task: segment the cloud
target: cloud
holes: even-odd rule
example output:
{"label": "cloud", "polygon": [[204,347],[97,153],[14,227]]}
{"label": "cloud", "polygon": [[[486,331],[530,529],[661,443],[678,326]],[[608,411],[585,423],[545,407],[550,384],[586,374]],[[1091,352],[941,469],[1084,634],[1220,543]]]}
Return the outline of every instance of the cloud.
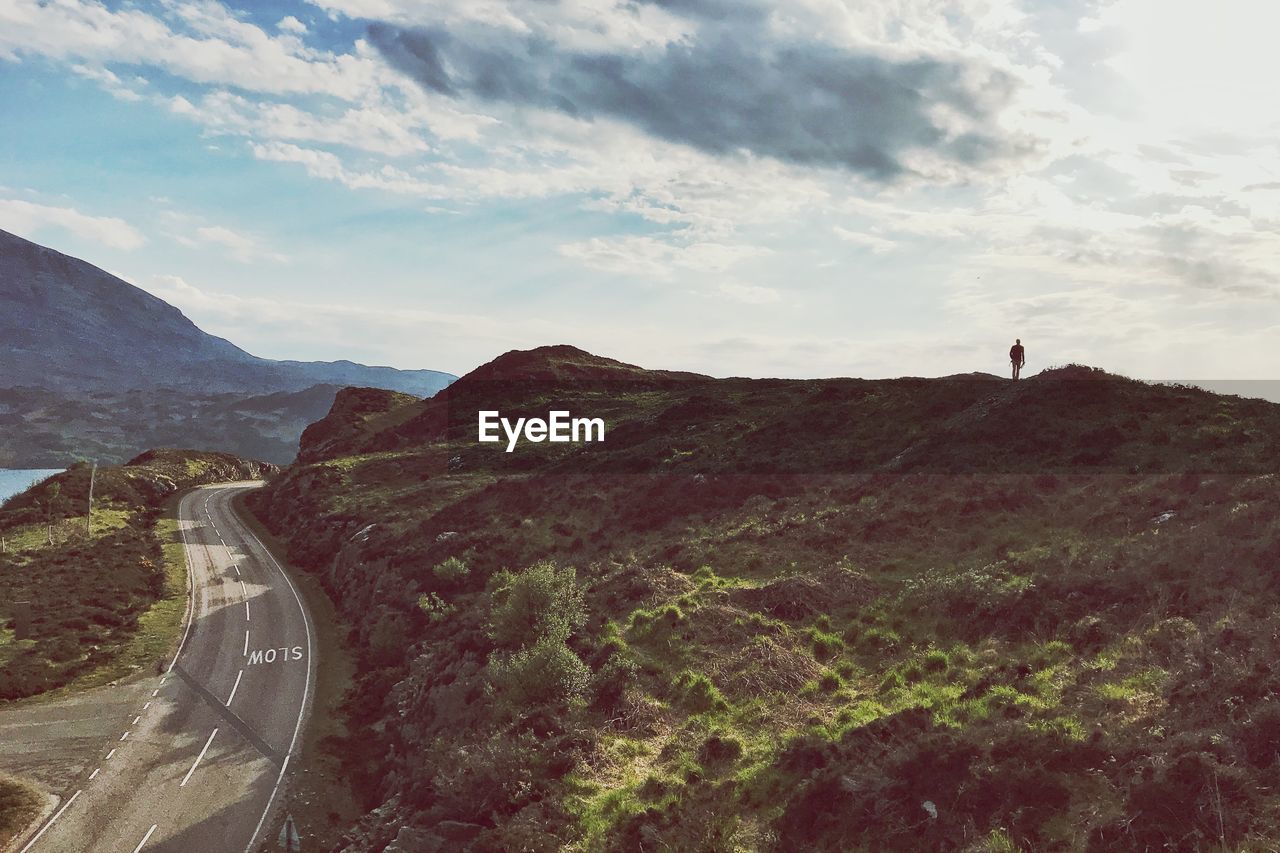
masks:
{"label": "cloud", "polygon": [[586,120],[605,117],[626,122],[655,137],[690,146],[718,157],[748,153],[804,166],[837,167],[883,183],[912,170],[907,163],[918,151],[953,167],[972,169],[1029,153],[1034,143],[999,127],[1000,113],[1014,101],[1018,80],[1003,69],[960,57],[898,59],[818,42],[794,42],[781,39],[749,17],[734,28],[715,28],[695,39],[669,42],[659,49],[637,52],[577,52],[537,36],[514,37],[488,30],[402,27],[377,21],[369,26],[369,39],[390,63],[435,94],[551,110]]}
{"label": "cloud", "polygon": [[208,0],[163,3],[164,15],[152,15],[129,4],[116,9],[92,0],[61,0],[51,3],[34,0],[11,0],[0,5],[0,59],[14,59],[28,54],[76,61],[88,67],[111,63],[152,66],[197,83],[231,85],[250,91],[278,94],[319,94],[355,99],[378,92],[380,62],[358,53],[336,55],[306,48],[292,32],[273,37],[255,25],[242,21],[222,4]]}
{"label": "cloud", "polygon": [[291,15],[283,17],[277,24],[277,29],[283,32],[292,33],[296,35],[305,35],[308,31],[307,26],[296,17]]}
{"label": "cloud", "polygon": [[207,94],[194,103],[186,97],[176,95],[167,102],[173,113],[197,120],[211,133],[237,135],[255,139],[274,139],[334,145],[396,157],[429,151],[430,147],[422,135],[427,122],[375,103],[339,111],[310,111],[294,105],[253,100],[227,91],[216,91]]}
{"label": "cloud", "polygon": [[857,232],[838,226],[833,226],[832,230],[834,234],[842,240],[862,247],[876,254],[882,254],[893,250],[898,245],[895,241],[873,234]]}
{"label": "cloud", "polygon": [[734,282],[725,282],[720,285],[719,290],[734,299],[749,304],[767,304],[779,302],[781,298],[779,292],[771,288]]}
{"label": "cloud", "polygon": [[130,250],[139,248],[146,243],[146,238],[135,228],[119,218],[87,215],[73,208],[46,205],[18,199],[0,199],[0,224],[4,229],[32,239],[40,232],[49,227],[62,228],[80,237],[91,240],[111,248]]}
{"label": "cloud", "polygon": [[580,261],[593,269],[632,276],[670,278],[679,270],[707,273],[721,272],[743,261],[767,254],[767,250],[754,246],[703,241],[691,241],[683,244],[647,236],[629,236],[617,238],[597,238],[560,245],[559,250],[561,255]]}

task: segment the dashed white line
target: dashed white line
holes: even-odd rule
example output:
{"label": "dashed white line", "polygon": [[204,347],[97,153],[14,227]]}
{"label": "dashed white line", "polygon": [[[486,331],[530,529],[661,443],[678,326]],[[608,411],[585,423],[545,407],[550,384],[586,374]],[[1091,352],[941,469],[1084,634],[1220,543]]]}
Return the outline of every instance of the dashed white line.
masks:
{"label": "dashed white line", "polygon": [[249,603],[246,599],[245,604],[246,621],[250,621],[249,608]]}
{"label": "dashed white line", "polygon": [[140,721],[141,717],[140,714],[139,716],[135,716],[135,717],[131,725],[135,725]]}
{"label": "dashed white line", "polygon": [[211,733],[206,743],[193,764],[180,784],[180,788],[185,786],[207,752],[219,728],[215,728]]}
{"label": "dashed white line", "polygon": [[244,648],[243,655],[247,656],[249,641],[249,631],[247,628],[245,632]]}
{"label": "dashed white line", "polygon": [[158,825],[153,824],[134,850],[133,853],[138,853],[143,847],[155,831]]}
{"label": "dashed white line", "polygon": [[[312,627],[300,595],[288,574],[284,570],[269,549],[264,544],[259,543],[264,554],[289,587],[299,608],[306,634],[307,648],[307,671],[303,697],[292,738],[278,777],[263,812],[246,848],[246,853],[252,851],[256,840],[261,832],[278,794],[292,753],[296,745],[304,719],[311,690],[313,658],[312,651]],[[249,543],[255,540],[253,534],[232,515],[232,521],[245,533],[244,542]]]}
{"label": "dashed white line", "polygon": [[77,790],[72,796],[53,816],[45,825],[18,853],[26,853],[33,846],[78,797],[82,791]]}
{"label": "dashed white line", "polygon": [[243,668],[238,673],[236,680],[230,695],[225,705],[231,706],[230,705],[236,694],[243,675]]}
{"label": "dashed white line", "polygon": [[158,688],[154,690],[153,689],[152,697],[155,698],[158,694],[159,690]]}
{"label": "dashed white line", "polygon": [[247,599],[248,597],[247,588],[243,580],[239,581],[242,592],[242,596]]}
{"label": "dashed white line", "polygon": [[114,755],[117,749],[113,748],[108,753],[104,760],[110,760]]}
{"label": "dashed white line", "polygon": [[144,704],[143,711],[149,709],[151,702],[148,701],[148,702]]}
{"label": "dashed white line", "polygon": [[120,741],[124,741],[128,737],[129,733],[129,731],[125,731],[120,738]]}
{"label": "dashed white line", "polygon": [[96,777],[100,772],[101,768],[99,767],[93,771],[89,777],[89,781],[91,781],[96,778]]}

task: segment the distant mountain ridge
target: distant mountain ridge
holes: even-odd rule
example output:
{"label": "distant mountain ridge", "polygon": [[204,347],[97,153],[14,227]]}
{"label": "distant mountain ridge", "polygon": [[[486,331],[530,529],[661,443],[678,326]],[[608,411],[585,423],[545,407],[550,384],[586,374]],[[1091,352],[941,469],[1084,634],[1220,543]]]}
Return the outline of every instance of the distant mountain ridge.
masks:
{"label": "distant mountain ridge", "polygon": [[263,394],[281,391],[298,391],[318,384],[371,386],[426,397],[446,387],[455,377],[439,371],[371,367],[348,361],[322,362],[278,361],[253,356],[226,340],[203,332],[174,306],[93,265],[0,230],[0,340],[4,341],[0,380],[4,387],[31,386],[60,392],[170,388],[191,392]]}

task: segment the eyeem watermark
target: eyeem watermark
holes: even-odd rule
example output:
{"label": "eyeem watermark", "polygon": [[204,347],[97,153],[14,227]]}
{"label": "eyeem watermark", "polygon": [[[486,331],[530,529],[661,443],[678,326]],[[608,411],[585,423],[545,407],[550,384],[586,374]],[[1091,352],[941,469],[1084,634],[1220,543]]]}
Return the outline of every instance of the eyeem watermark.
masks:
{"label": "eyeem watermark", "polygon": [[483,442],[498,442],[503,439],[498,433],[499,427],[505,433],[507,444],[506,452],[512,452],[522,436],[524,440],[536,443],[546,441],[559,443],[604,441],[605,425],[602,418],[573,418],[569,411],[550,411],[547,419],[537,418],[519,418],[514,421],[502,417],[498,411],[487,410],[478,412],[478,441]]}

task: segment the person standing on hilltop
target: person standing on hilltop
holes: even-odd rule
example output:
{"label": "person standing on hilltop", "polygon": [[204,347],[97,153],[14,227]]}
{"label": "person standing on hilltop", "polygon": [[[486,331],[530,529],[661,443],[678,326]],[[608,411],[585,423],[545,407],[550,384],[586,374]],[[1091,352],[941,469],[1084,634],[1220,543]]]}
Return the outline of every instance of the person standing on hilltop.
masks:
{"label": "person standing on hilltop", "polygon": [[1020,370],[1025,364],[1025,351],[1021,343],[1020,339],[1016,339],[1014,344],[1009,351],[1009,355],[1012,365],[1012,379],[1016,381],[1020,376]]}

